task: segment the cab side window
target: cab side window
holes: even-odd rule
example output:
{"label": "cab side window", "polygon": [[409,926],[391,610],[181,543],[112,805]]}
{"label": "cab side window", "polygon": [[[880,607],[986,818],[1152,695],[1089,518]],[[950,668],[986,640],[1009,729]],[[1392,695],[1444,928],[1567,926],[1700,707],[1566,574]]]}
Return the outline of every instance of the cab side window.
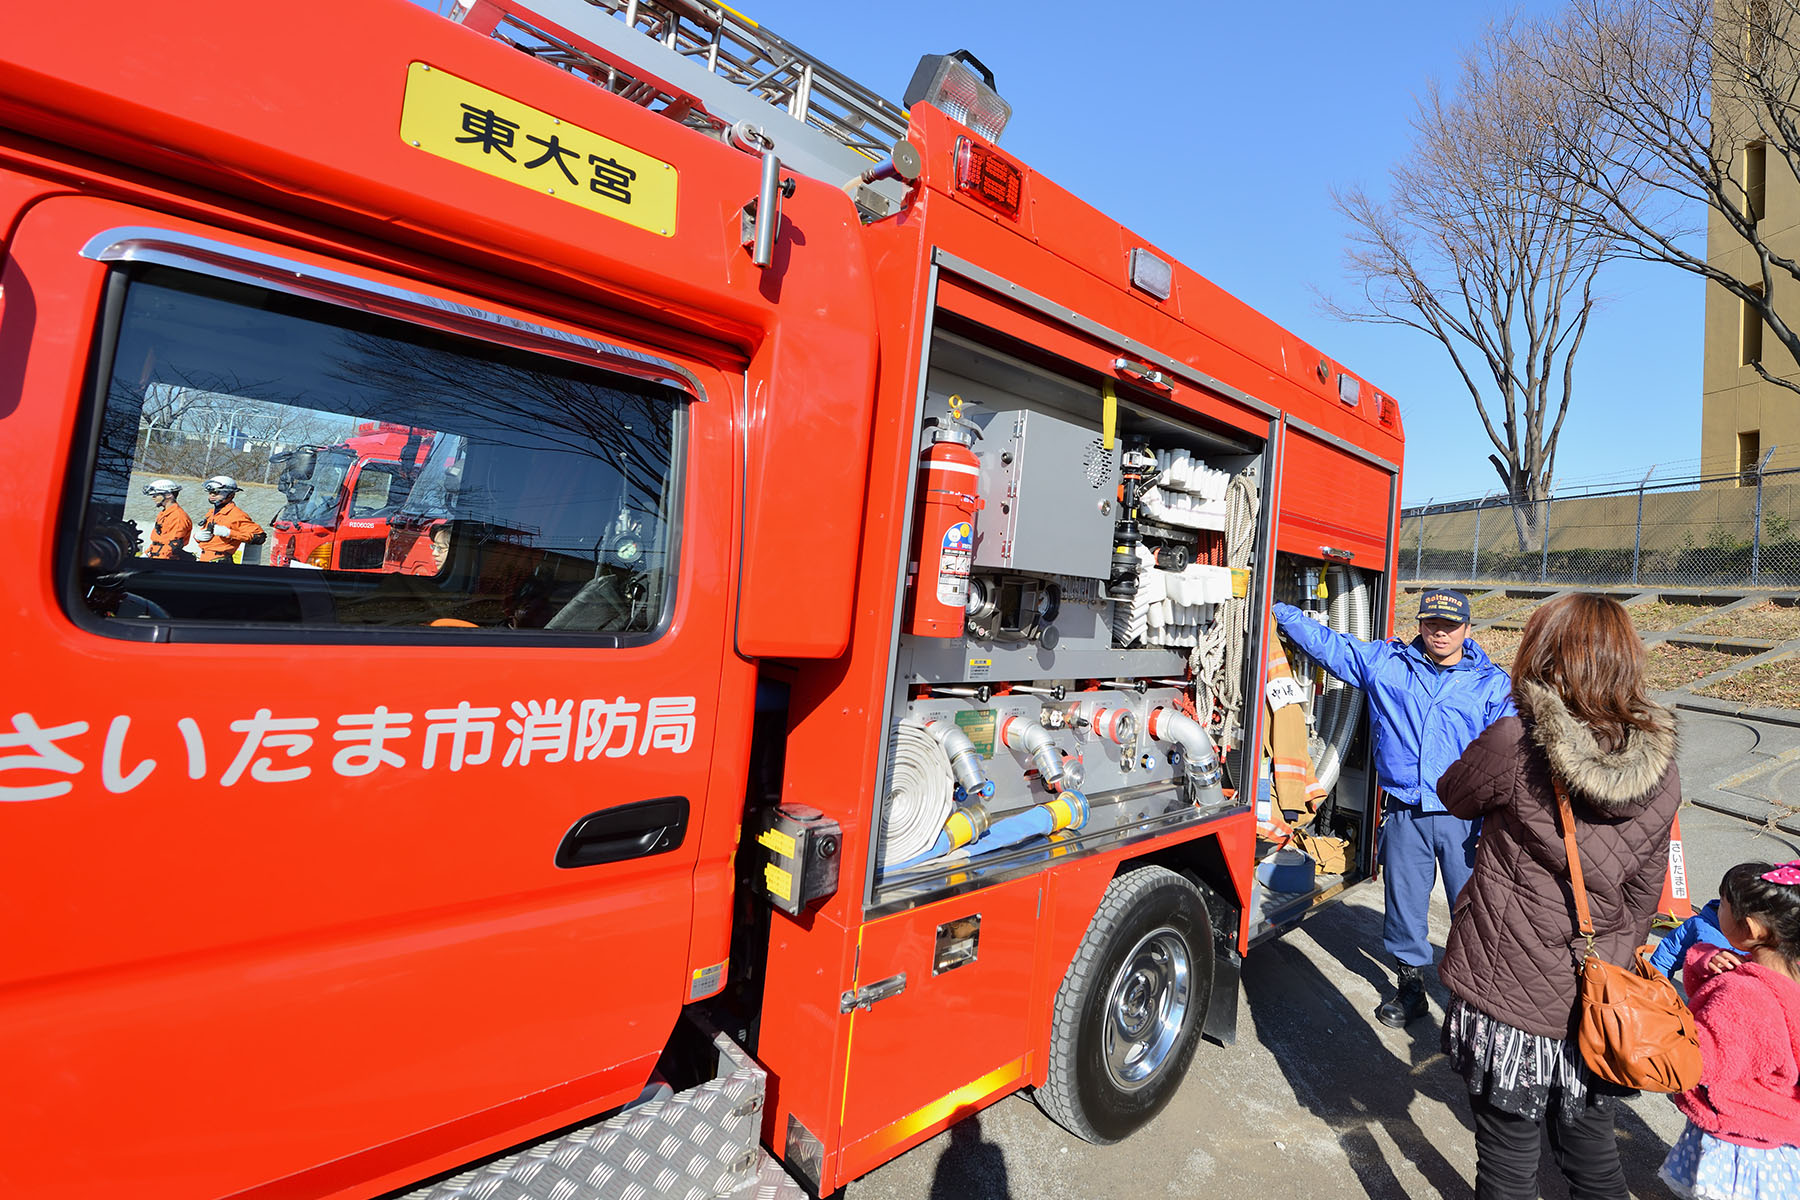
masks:
{"label": "cab side window", "polygon": [[92,461],[67,601],[72,614],[116,633],[127,623],[164,623],[172,636],[198,637],[226,625],[509,631],[654,636],[670,603],[679,527],[679,469],[689,392],[673,385],[176,269],[152,266],[119,273],[98,369]]}

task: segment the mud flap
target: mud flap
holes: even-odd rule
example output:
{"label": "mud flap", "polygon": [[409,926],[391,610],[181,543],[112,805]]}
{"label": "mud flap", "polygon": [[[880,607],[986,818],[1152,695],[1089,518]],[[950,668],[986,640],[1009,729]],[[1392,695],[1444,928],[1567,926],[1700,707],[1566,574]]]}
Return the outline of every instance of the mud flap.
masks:
{"label": "mud flap", "polygon": [[1214,972],[1210,999],[1201,1030],[1202,1036],[1219,1045],[1228,1046],[1235,1043],[1242,959],[1233,946],[1221,939],[1215,947]]}

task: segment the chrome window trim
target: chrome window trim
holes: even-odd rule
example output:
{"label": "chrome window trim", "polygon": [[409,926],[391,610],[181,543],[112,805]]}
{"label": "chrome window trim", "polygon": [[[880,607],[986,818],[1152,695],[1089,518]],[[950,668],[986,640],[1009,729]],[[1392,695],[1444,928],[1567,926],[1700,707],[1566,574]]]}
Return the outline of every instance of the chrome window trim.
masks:
{"label": "chrome window trim", "polygon": [[120,226],[96,234],[82,247],[81,256],[102,263],[147,263],[171,267],[416,324],[444,332],[592,366],[600,366],[650,382],[673,386],[688,392],[694,401],[705,402],[706,394],[695,375],[679,365],[645,353],[459,303],[302,262],[187,233],[145,226]]}

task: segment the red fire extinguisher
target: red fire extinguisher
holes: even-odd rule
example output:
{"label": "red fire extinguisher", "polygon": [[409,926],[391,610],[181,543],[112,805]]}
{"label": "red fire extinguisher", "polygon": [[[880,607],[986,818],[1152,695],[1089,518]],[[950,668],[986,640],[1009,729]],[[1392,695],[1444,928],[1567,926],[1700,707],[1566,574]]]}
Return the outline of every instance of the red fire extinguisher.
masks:
{"label": "red fire extinguisher", "polygon": [[973,553],[974,517],[984,505],[979,495],[980,461],[971,448],[974,440],[982,435],[980,429],[963,418],[961,397],[949,397],[949,418],[939,421],[920,464],[923,475],[913,561],[912,613],[906,632],[920,636],[959,637],[964,631]]}

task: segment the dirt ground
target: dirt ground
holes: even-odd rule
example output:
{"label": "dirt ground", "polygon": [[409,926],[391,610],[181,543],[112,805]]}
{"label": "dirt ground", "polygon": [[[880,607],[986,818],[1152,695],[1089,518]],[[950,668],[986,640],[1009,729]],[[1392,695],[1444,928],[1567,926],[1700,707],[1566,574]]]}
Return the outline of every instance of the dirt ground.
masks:
{"label": "dirt ground", "polygon": [[1800,605],[1782,604],[1771,600],[1703,621],[1691,631],[1709,633],[1717,636],[1762,639],[1781,642],[1800,637]]}
{"label": "dirt ground", "polygon": [[1800,709],[1800,657],[1791,656],[1752,667],[1728,679],[1699,690],[1699,694],[1762,708]]}
{"label": "dirt ground", "polygon": [[[1245,960],[1236,1045],[1201,1044],[1186,1080],[1165,1112],[1134,1136],[1114,1146],[1089,1146],[1052,1123],[1023,1095],[1006,1098],[849,1186],[848,1200],[1413,1200],[1424,1197],[1472,1200],[1475,1156],[1464,1085],[1438,1049],[1445,993],[1431,975],[1432,1014],[1401,1031],[1382,1026],[1370,1015],[1390,981],[1381,946],[1381,898],[1379,884],[1359,887],[1279,940],[1252,948]],[[1681,814],[1695,904],[1712,898],[1725,867],[1751,859],[1782,862],[1800,850],[1800,840],[1692,805]],[[1625,1106],[1617,1124],[1627,1180],[1633,1197],[1667,1197],[1655,1171],[1685,1123],[1666,1096],[1641,1094]],[[1540,1179],[1543,1197],[1565,1200],[1569,1192],[1545,1149]],[[1433,895],[1431,940],[1441,949],[1450,919],[1440,891]],[[1706,789],[1712,777],[1697,761],[1690,782],[1692,793]]]}
{"label": "dirt ground", "polygon": [[1716,671],[1721,670],[1742,659],[1741,655],[1677,644],[1664,643],[1649,648],[1646,674],[1650,691],[1664,691],[1682,687]]}
{"label": "dirt ground", "polygon": [[1627,610],[1635,627],[1641,632],[1660,632],[1667,631],[1716,611],[1717,605],[1701,604],[1667,603],[1654,601],[1628,606]]}

